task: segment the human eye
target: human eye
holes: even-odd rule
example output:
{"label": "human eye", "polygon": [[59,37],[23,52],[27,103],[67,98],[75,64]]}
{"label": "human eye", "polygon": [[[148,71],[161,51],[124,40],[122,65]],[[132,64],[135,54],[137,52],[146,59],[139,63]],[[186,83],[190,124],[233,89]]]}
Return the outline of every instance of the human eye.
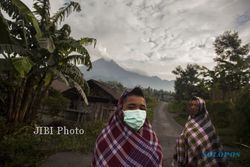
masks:
{"label": "human eye", "polygon": [[127,109],[132,110],[136,109],[136,105],[132,104],[131,104],[129,105],[128,105]]}
{"label": "human eye", "polygon": [[142,110],[146,110],[146,106],[142,105],[144,106],[140,106],[141,111]]}

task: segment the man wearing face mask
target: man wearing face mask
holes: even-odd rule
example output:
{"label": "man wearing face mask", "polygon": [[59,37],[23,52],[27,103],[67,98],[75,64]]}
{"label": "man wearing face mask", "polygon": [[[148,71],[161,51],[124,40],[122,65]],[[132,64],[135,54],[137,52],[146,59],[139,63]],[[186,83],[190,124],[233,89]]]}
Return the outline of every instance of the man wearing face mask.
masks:
{"label": "man wearing face mask", "polygon": [[103,129],[101,133],[98,137],[96,141],[92,163],[92,167],[101,167],[105,166],[114,167],[118,167],[123,166],[130,167],[134,166],[139,167],[162,167],[162,151],[161,146],[157,137],[146,117],[147,114],[146,109],[146,102],[142,91],[140,87],[136,87],[131,90],[126,90],[119,99],[117,109],[111,118],[107,126]]}

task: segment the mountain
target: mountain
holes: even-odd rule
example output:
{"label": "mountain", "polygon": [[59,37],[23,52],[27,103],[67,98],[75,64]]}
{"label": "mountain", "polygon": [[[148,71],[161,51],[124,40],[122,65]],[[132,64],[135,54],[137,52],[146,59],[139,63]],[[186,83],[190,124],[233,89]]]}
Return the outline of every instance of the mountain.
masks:
{"label": "mountain", "polygon": [[174,81],[163,80],[156,76],[151,77],[149,76],[142,75],[137,73],[125,70],[114,61],[112,60],[106,60],[102,58],[97,60],[92,63],[93,67],[90,71],[87,71],[85,66],[79,66],[80,69],[83,73],[86,80],[91,79],[107,81],[117,81],[121,83],[125,86],[130,88],[139,85],[145,88],[150,87],[156,89],[161,89],[169,91],[174,91]]}

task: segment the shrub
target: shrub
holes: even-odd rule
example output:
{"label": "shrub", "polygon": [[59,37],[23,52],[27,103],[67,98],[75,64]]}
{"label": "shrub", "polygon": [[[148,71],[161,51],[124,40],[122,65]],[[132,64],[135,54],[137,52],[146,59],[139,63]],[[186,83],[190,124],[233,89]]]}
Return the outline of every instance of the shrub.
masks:
{"label": "shrub", "polygon": [[173,113],[177,113],[184,112],[186,113],[187,109],[186,111],[187,105],[187,101],[174,101],[170,103],[168,103],[168,108],[167,108],[169,112]]}
{"label": "shrub", "polygon": [[154,111],[153,111],[155,108],[158,102],[157,101],[155,97],[146,96],[147,110],[147,119],[150,120],[148,121],[152,123],[153,119],[153,117]]}
{"label": "shrub", "polygon": [[43,157],[43,153],[38,151],[37,148],[41,141],[39,136],[36,136],[32,135],[33,129],[31,126],[23,126],[21,127],[16,128],[13,132],[13,128],[5,129],[5,134],[1,133],[0,146],[1,153],[0,154],[1,163],[0,166],[17,167],[22,166],[27,167],[31,167],[38,166],[40,161]]}
{"label": "shrub", "polygon": [[233,106],[231,102],[225,101],[207,101],[206,106],[207,104],[207,109],[210,117],[212,121],[215,126],[215,127],[219,128],[223,128],[231,126],[230,125],[230,119],[232,114]]}
{"label": "shrub", "polygon": [[50,95],[47,97],[43,99],[43,105],[47,107],[51,115],[57,115],[61,112],[65,110],[69,106],[70,100],[63,96],[59,91],[52,89],[50,89]]}
{"label": "shrub", "polygon": [[236,133],[237,138],[242,142],[246,142],[246,143],[250,144],[250,106],[249,101],[250,103],[250,90],[246,88],[247,89],[242,90],[241,94],[240,94],[236,100],[235,106],[234,109],[232,123]]}
{"label": "shrub", "polygon": [[70,151],[79,151],[85,153],[93,151],[95,141],[102,128],[104,127],[104,122],[88,122],[77,127],[84,130],[84,134],[80,135],[34,135],[33,132],[36,129],[32,126],[28,125],[21,125],[17,127],[11,126],[5,126],[4,131],[0,131],[0,161],[0,166],[13,167],[33,167],[40,166],[41,161],[48,156],[52,154],[57,152]]}

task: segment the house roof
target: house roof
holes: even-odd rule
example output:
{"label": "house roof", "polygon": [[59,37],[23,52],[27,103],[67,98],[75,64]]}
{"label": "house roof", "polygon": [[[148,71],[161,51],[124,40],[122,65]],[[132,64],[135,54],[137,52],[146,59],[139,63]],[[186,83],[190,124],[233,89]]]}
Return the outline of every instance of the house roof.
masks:
{"label": "house roof", "polygon": [[[89,85],[94,84],[104,91],[110,95],[116,100],[118,100],[119,99],[122,92],[118,90],[115,88],[114,88],[108,84],[104,82],[99,81],[91,79],[87,81]],[[57,79],[52,82],[51,87],[61,92],[61,93],[66,91],[72,88],[73,87],[71,87],[67,85],[62,81],[58,79]]]}
{"label": "house roof", "polygon": [[103,90],[107,93],[111,95],[115,100],[118,100],[120,97],[122,92],[114,88],[108,84],[104,82],[98,81],[91,79],[92,80],[88,80],[88,83],[89,85],[94,84],[101,88]]}

